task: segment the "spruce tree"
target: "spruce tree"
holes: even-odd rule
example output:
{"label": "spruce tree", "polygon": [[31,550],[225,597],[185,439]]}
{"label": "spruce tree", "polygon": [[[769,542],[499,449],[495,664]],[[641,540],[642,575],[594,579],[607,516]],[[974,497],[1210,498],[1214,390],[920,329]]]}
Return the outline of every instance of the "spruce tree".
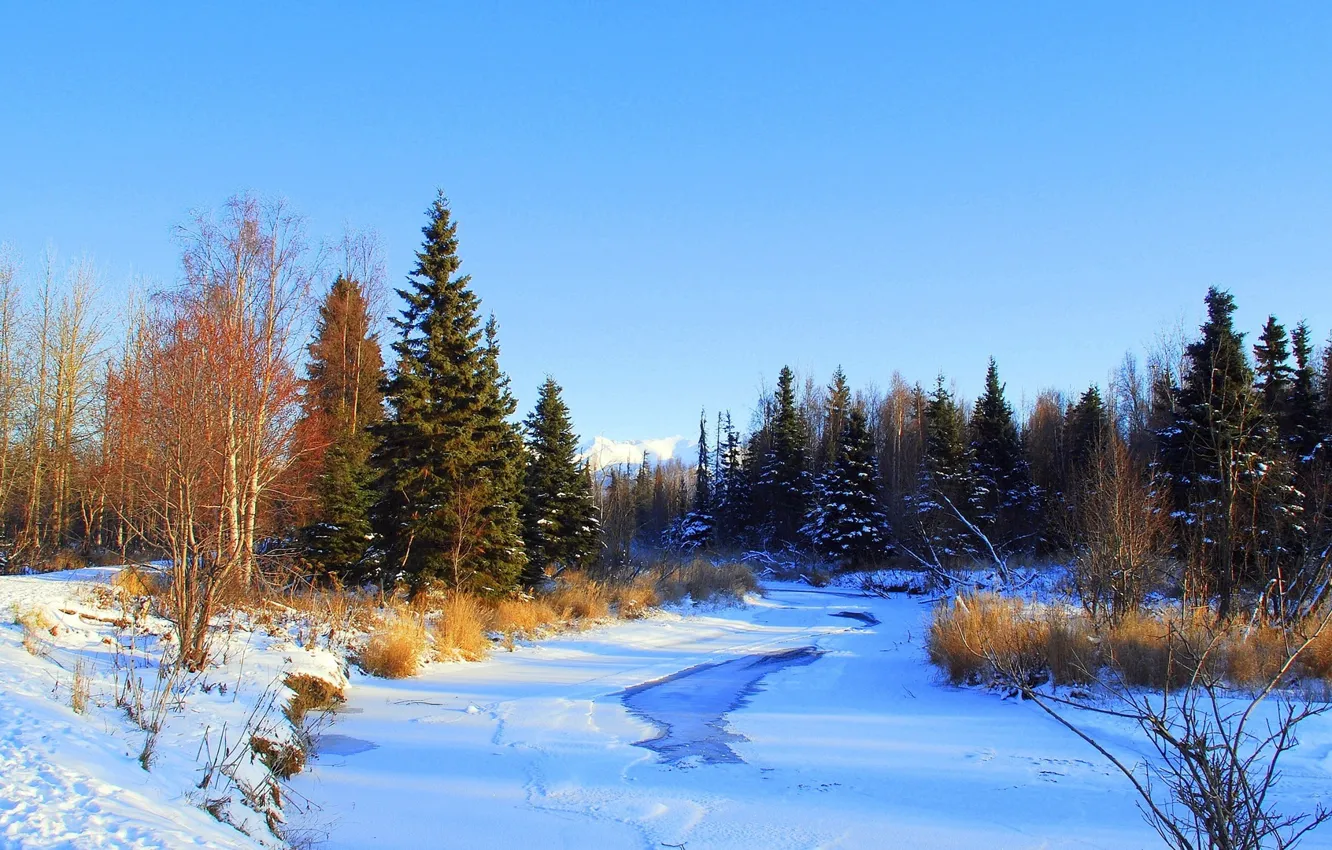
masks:
{"label": "spruce tree", "polygon": [[1261,332],[1258,343],[1253,346],[1255,362],[1254,374],[1256,387],[1259,392],[1262,409],[1279,428],[1284,428],[1288,420],[1287,407],[1293,374],[1289,361],[1290,356],[1287,332],[1274,316],[1270,315]]}
{"label": "spruce tree", "polygon": [[1066,419],[1065,436],[1069,461],[1075,473],[1085,471],[1092,459],[1110,437],[1110,419],[1097,387],[1093,384],[1082,395],[1076,404],[1070,407]]}
{"label": "spruce tree", "polygon": [[778,383],[773,399],[773,415],[770,440],[755,489],[755,500],[763,512],[763,521],[768,542],[778,547],[799,545],[810,492],[810,480],[806,450],[807,437],[803,421],[796,406],[793,371],[784,366],[779,374]]}
{"label": "spruce tree", "polygon": [[548,377],[539,390],[536,405],[525,421],[526,459],[522,516],[528,567],[524,575],[524,582],[531,587],[541,580],[546,569],[580,568],[589,565],[597,556],[599,523],[586,463],[578,460],[578,443],[560,387],[552,377]]}
{"label": "spruce tree", "polygon": [[1177,514],[1195,555],[1207,566],[1214,580],[1222,617],[1228,616],[1236,588],[1260,550],[1272,552],[1274,544],[1255,545],[1259,528],[1245,522],[1242,503],[1256,504],[1263,497],[1255,488],[1284,486],[1276,472],[1270,419],[1264,412],[1243,347],[1243,335],[1233,328],[1234,299],[1229,293],[1211,287],[1205,299],[1208,313],[1199,338],[1187,346],[1185,371],[1173,405],[1174,420],[1162,437],[1162,449],[1168,453],[1166,466],[1177,502]]}
{"label": "spruce tree", "polygon": [[697,462],[694,471],[695,482],[692,503],[688,511],[678,518],[669,536],[671,547],[690,551],[708,546],[713,536],[714,527],[713,506],[713,483],[711,471],[712,457],[708,442],[706,413],[700,412]]}
{"label": "spruce tree", "polygon": [[916,542],[925,548],[932,561],[939,563],[975,557],[978,542],[956,515],[969,509],[974,489],[971,449],[965,437],[966,424],[962,411],[944,385],[944,377],[940,375],[925,407],[925,441],[917,490],[907,501],[907,509],[914,522]]}
{"label": "spruce tree", "polygon": [[995,360],[991,357],[987,371],[984,391],[976,403],[971,421],[972,477],[973,489],[971,499],[975,522],[996,547],[1010,547],[1020,540],[1030,539],[1037,513],[1036,497],[1029,468],[1016,427],[1012,409],[1004,397],[1004,388],[999,379]]}
{"label": "spruce tree", "polygon": [[851,393],[846,375],[839,365],[834,373],[826,391],[820,442],[815,464],[815,473],[820,472],[835,461],[840,444],[842,433],[851,405]]}
{"label": "spruce tree", "polygon": [[315,508],[312,520],[301,532],[306,557],[321,573],[346,581],[364,577],[371,534],[369,512],[374,499],[374,473],[370,465],[372,441],[368,428],[383,417],[382,398],[379,386],[384,371],[377,335],[373,332],[366,299],[359,283],[339,274],[319,308],[302,397],[301,433],[323,450],[313,452]]}
{"label": "spruce tree", "polygon": [[382,542],[385,569],[389,578],[402,577],[418,584],[440,577],[456,587],[501,592],[515,587],[525,564],[518,513],[521,462],[520,441],[514,427],[504,420],[514,406],[499,366],[493,323],[483,340],[477,297],[470,288],[470,277],[458,274],[456,226],[442,192],[429,210],[424,243],[406,288],[397,290],[406,307],[393,321],[401,335],[392,345],[398,359],[386,389],[390,415],[375,429],[380,441],[373,460],[380,471],[379,494],[373,521]]}
{"label": "spruce tree", "polygon": [[1292,351],[1295,363],[1291,381],[1284,438],[1288,450],[1301,466],[1307,467],[1314,460],[1317,449],[1324,435],[1320,426],[1320,409],[1322,402],[1319,393],[1316,374],[1312,362],[1312,348],[1307,325],[1302,321],[1291,333]]}
{"label": "spruce tree", "polygon": [[745,467],[743,444],[728,411],[725,415],[722,442],[716,449],[720,472],[716,486],[718,493],[714,510],[716,533],[719,544],[723,546],[741,545],[746,539],[750,513],[750,498],[749,475]]}
{"label": "spruce tree", "polygon": [[847,414],[834,458],[818,479],[815,490],[815,504],[804,531],[819,552],[843,565],[857,567],[875,563],[888,552],[890,535],[889,523],[880,501],[882,486],[873,438],[867,426],[864,411],[856,407]]}

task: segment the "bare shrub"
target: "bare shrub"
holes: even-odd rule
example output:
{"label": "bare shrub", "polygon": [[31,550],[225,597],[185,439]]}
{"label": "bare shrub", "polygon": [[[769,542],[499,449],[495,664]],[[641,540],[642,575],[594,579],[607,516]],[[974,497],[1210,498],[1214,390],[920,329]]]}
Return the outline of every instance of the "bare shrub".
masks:
{"label": "bare shrub", "polygon": [[444,604],[441,616],[434,625],[433,632],[436,653],[442,658],[458,658],[468,661],[481,661],[488,655],[491,645],[488,635],[491,618],[490,610],[475,597],[465,593],[452,593]]}
{"label": "bare shrub", "polygon": [[394,612],[372,630],[367,642],[359,653],[358,664],[368,674],[384,678],[404,678],[412,676],[418,672],[427,641],[426,631],[420,618],[404,612]]}
{"label": "bare shrub", "polygon": [[1140,610],[1148,589],[1163,567],[1170,537],[1170,504],[1163,486],[1135,464],[1126,444],[1113,434],[1098,446],[1075,492],[1070,539],[1078,541],[1072,576],[1079,599],[1093,618],[1116,620]]}

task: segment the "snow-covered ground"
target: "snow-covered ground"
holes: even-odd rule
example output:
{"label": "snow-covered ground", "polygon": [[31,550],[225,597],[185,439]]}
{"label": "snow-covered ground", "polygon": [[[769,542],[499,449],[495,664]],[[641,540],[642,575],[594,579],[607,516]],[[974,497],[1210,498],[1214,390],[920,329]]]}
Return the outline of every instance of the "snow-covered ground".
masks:
{"label": "snow-covered ground", "polygon": [[[268,773],[248,747],[248,734],[257,733],[275,740],[288,740],[294,731],[280,711],[290,692],[281,684],[287,673],[305,673],[336,681],[342,678],[338,657],[324,649],[304,650],[284,633],[238,627],[218,636],[213,668],[172,682],[149,771],[140,766],[146,732],[129,718],[124,706],[142,702],[149,717],[168,625],[158,618],[121,609],[106,582],[113,570],[92,569],[30,577],[0,577],[0,796],[0,848],[252,848],[278,846],[261,813],[243,803],[247,791],[262,798]],[[86,675],[87,701],[83,714],[71,706],[76,669]],[[205,804],[256,837],[248,836],[204,811]],[[220,768],[203,784],[207,763]],[[25,631],[29,632],[35,654],[24,646]],[[143,699],[133,697],[134,682],[142,686]]]}
{"label": "snow-covered ground", "polygon": [[[917,598],[876,599],[833,588],[779,585],[748,605],[682,617],[672,613],[525,646],[483,664],[435,666],[419,679],[391,682],[354,676],[349,707],[334,726],[339,746],[296,781],[300,792],[323,807],[311,817],[322,822],[332,848],[502,847],[751,848],[867,847],[1114,848],[1158,846],[1159,838],[1141,821],[1127,782],[1094,752],[1028,703],[941,685],[925,661],[922,642],[928,610]],[[1288,757],[1281,798],[1297,806],[1328,790],[1329,720],[1318,717],[1304,729],[1306,743]],[[1092,716],[1078,718],[1126,754],[1147,751],[1127,730]],[[774,662],[753,688],[755,655],[785,653],[795,663]],[[1313,835],[1306,847],[1332,846],[1330,831]],[[878,625],[840,615],[866,612]],[[789,650],[819,649],[818,657]]]}
{"label": "snow-covered ground", "polygon": [[[847,589],[782,584],[746,606],[669,612],[498,651],[485,663],[432,664],[417,678],[390,682],[353,673],[346,706],[319,741],[320,755],[291,784],[287,815],[292,825],[331,848],[607,847],[770,848],[856,847],[1127,848],[1159,846],[1159,839],[1141,820],[1127,782],[1089,748],[1027,702],[941,685],[922,652],[928,609],[917,597],[871,598]],[[110,702],[79,716],[69,708],[67,666],[79,657],[110,664],[101,641],[114,627],[59,613],[85,591],[68,577],[0,578],[0,606],[44,604],[62,618],[49,658],[34,657],[22,648],[19,627],[0,628],[0,843],[17,847],[256,847],[255,842],[200,810],[198,750],[205,730],[234,722],[289,668],[336,668],[330,654],[260,632],[227,638],[234,651],[211,681],[240,684],[226,695],[195,688],[169,716],[158,763],[146,773],[136,761],[143,734]],[[1279,798],[1290,809],[1308,809],[1331,791],[1332,718],[1315,718],[1302,728],[1303,743],[1287,757]],[[1145,743],[1111,717],[1076,717],[1126,758],[1147,753]],[[1305,847],[1332,847],[1331,831],[1314,833]]]}

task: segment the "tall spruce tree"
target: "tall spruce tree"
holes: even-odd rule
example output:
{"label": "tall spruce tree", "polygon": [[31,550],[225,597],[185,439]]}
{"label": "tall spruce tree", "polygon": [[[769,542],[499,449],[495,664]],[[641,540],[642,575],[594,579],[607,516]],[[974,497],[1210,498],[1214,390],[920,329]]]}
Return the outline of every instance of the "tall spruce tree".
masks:
{"label": "tall spruce tree", "polygon": [[1243,349],[1243,335],[1233,328],[1234,300],[1230,294],[1212,287],[1205,298],[1208,314],[1199,338],[1186,347],[1185,371],[1173,402],[1173,420],[1161,437],[1165,463],[1185,538],[1191,541],[1192,552],[1207,568],[1215,584],[1220,616],[1228,617],[1237,586],[1254,567],[1253,560],[1261,550],[1272,551],[1272,545],[1255,545],[1256,526],[1245,519],[1242,505],[1256,503],[1260,497],[1254,488],[1280,485],[1272,470],[1272,429],[1253,384],[1253,374]]}
{"label": "tall spruce tree", "polygon": [[940,375],[925,407],[925,437],[917,491],[907,499],[907,509],[914,525],[915,542],[925,548],[932,561],[942,563],[975,557],[978,542],[956,515],[969,509],[975,487],[972,478],[972,453],[966,438],[966,425],[963,413],[944,384],[944,377]]}
{"label": "tall spruce tree", "polygon": [[1004,386],[1000,383],[995,360],[991,357],[987,370],[984,391],[976,403],[971,421],[972,477],[973,487],[971,501],[975,522],[995,546],[1010,549],[1023,542],[1031,543],[1038,506],[1029,468],[1016,427],[1012,409],[1004,397]]}
{"label": "tall spruce tree", "polygon": [[1087,470],[1088,465],[1110,438],[1110,417],[1101,398],[1101,392],[1094,383],[1082,395],[1074,405],[1069,408],[1064,429],[1064,438],[1067,444],[1068,463],[1074,468],[1069,471],[1076,475]]}
{"label": "tall spruce tree", "polygon": [[1302,467],[1306,467],[1315,460],[1316,451],[1324,435],[1320,426],[1320,409],[1322,402],[1312,361],[1312,347],[1307,323],[1301,321],[1291,333],[1291,345],[1295,364],[1291,380],[1284,440],[1288,450]]}
{"label": "tall spruce tree", "polygon": [[525,421],[526,459],[522,516],[528,565],[523,580],[530,586],[540,581],[546,569],[580,568],[590,564],[597,556],[599,523],[586,463],[578,460],[578,442],[560,386],[551,376],[539,388],[536,405]]}
{"label": "tall spruce tree", "polygon": [[890,536],[889,522],[880,502],[882,487],[873,438],[867,426],[864,411],[856,407],[847,413],[839,440],[839,447],[830,464],[819,477],[815,489],[815,503],[804,530],[818,552],[844,565],[857,567],[875,563],[888,552]]}
{"label": "tall spruce tree", "polygon": [[840,445],[843,430],[851,405],[851,391],[845,374],[840,365],[836,369],[826,390],[820,441],[818,454],[815,463],[815,471],[820,472],[835,461]]}
{"label": "tall spruce tree", "polygon": [[793,371],[788,367],[782,367],[774,395],[770,438],[754,492],[755,501],[761,510],[766,539],[773,546],[798,546],[802,541],[801,529],[804,523],[811,487],[806,450],[807,437],[803,421],[796,407]]}
{"label": "tall spruce tree", "polygon": [[746,537],[750,513],[750,499],[749,476],[745,468],[743,443],[728,411],[725,415],[721,443],[715,451],[719,459],[714,516],[717,541],[722,546],[733,546],[742,544]]}
{"label": "tall spruce tree", "polygon": [[1288,423],[1288,404],[1293,374],[1290,364],[1289,340],[1284,326],[1277,321],[1275,316],[1270,315],[1260,334],[1259,341],[1253,346],[1255,383],[1263,410],[1278,428],[1284,430]]}
{"label": "tall spruce tree", "polygon": [[373,521],[383,543],[384,567],[390,578],[400,576],[419,584],[439,577],[458,587],[500,592],[516,586],[525,563],[518,512],[522,445],[513,425],[504,420],[514,407],[498,362],[493,322],[483,340],[477,296],[470,290],[470,277],[458,274],[457,235],[447,201],[441,192],[429,210],[424,243],[406,288],[397,290],[406,307],[393,321],[401,336],[392,345],[398,359],[386,389],[390,415],[375,430],[380,442],[373,459],[381,474]]}
{"label": "tall spruce tree", "polygon": [[706,413],[700,412],[697,462],[694,471],[694,486],[692,502],[688,510],[678,518],[669,536],[669,542],[672,547],[687,550],[694,550],[708,546],[712,540],[715,520],[713,515],[714,495],[712,473],[712,454],[709,448]]}
{"label": "tall spruce tree", "polygon": [[377,335],[372,331],[367,300],[359,282],[339,274],[320,306],[309,354],[302,404],[301,434],[323,450],[313,452],[315,509],[311,522],[301,531],[306,558],[322,573],[345,581],[363,578],[368,565],[366,557],[371,537],[370,508],[374,500],[374,473],[370,465],[372,441],[368,428],[383,417],[381,386],[383,366]]}

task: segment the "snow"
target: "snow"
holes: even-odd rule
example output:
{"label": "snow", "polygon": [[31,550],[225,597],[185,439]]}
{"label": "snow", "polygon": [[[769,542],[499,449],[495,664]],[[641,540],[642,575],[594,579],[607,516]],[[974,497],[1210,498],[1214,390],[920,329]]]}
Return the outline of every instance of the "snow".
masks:
{"label": "snow", "polygon": [[[519,647],[481,664],[436,666],[417,679],[391,682],[354,676],[348,712],[335,725],[336,732],[375,746],[356,755],[324,755],[295,785],[320,806],[329,848],[451,846],[791,848],[806,847],[1110,848],[1156,846],[1159,840],[1141,819],[1127,782],[1097,754],[1027,702],[942,685],[924,658],[922,642],[929,609],[915,597],[868,598],[846,589],[774,585],[750,606],[654,617]],[[1282,798],[1304,807],[1325,793],[1332,729],[1323,717],[1305,727],[1305,743],[1289,756]],[[1148,746],[1112,717],[1077,717],[1129,760],[1146,756]],[[776,664],[753,682],[752,665],[806,646],[819,650],[799,664]],[[1332,847],[1331,833],[1315,833],[1306,847]],[[643,685],[661,681],[677,685],[666,692]]]}
{"label": "snow", "polygon": [[[0,848],[252,848],[280,846],[259,812],[243,805],[241,786],[261,788],[268,771],[248,752],[244,729],[281,742],[294,734],[279,708],[289,692],[280,682],[286,674],[301,672],[336,680],[342,677],[336,657],[326,650],[306,651],[284,637],[238,628],[218,638],[218,665],[178,683],[169,702],[151,770],[145,771],[138,762],[146,735],[116,703],[128,675],[139,677],[148,692],[153,690],[168,624],[148,615],[128,627],[107,623],[127,613],[106,605],[111,595],[105,583],[114,570],[90,569],[41,576],[0,578],[0,611],[7,615],[0,629],[0,782]],[[217,752],[224,742],[234,758],[227,777],[218,772],[205,791],[199,788],[207,751]],[[23,648],[23,628],[13,620],[38,613],[51,628],[39,631],[40,655]],[[85,715],[71,709],[72,672],[81,666],[89,678],[89,701]],[[251,832],[252,838],[200,808],[206,796],[227,819]]]}
{"label": "snow", "polygon": [[[869,597],[849,587],[772,584],[742,607],[684,607],[497,651],[486,662],[430,664],[418,678],[390,681],[351,672],[348,703],[317,742],[311,766],[290,782],[286,818],[295,830],[331,848],[509,847],[870,848],[881,847],[1110,848],[1157,846],[1160,840],[1140,818],[1128,783],[1091,749],[1028,702],[942,684],[923,654],[929,605],[918,596]],[[293,668],[340,676],[333,652],[301,649],[282,634],[247,633],[229,638],[230,658],[209,679],[239,685],[224,696],[195,687],[169,716],[158,763],[146,773],[135,760],[143,734],[109,703],[77,716],[68,705],[68,663],[79,656],[98,662],[108,628],[58,613],[88,608],[83,588],[98,575],[0,579],[0,606],[43,604],[63,618],[48,659],[25,652],[17,626],[0,631],[0,847],[257,847],[261,845],[199,809],[197,753],[206,729],[242,720],[273,681]],[[1302,744],[1287,756],[1277,798],[1291,810],[1307,810],[1328,795],[1332,718],[1316,717],[1301,728]],[[1147,756],[1150,747],[1124,720],[1078,711],[1073,718],[1130,763]],[[1332,831],[1319,831],[1303,846],[1332,848]]]}

